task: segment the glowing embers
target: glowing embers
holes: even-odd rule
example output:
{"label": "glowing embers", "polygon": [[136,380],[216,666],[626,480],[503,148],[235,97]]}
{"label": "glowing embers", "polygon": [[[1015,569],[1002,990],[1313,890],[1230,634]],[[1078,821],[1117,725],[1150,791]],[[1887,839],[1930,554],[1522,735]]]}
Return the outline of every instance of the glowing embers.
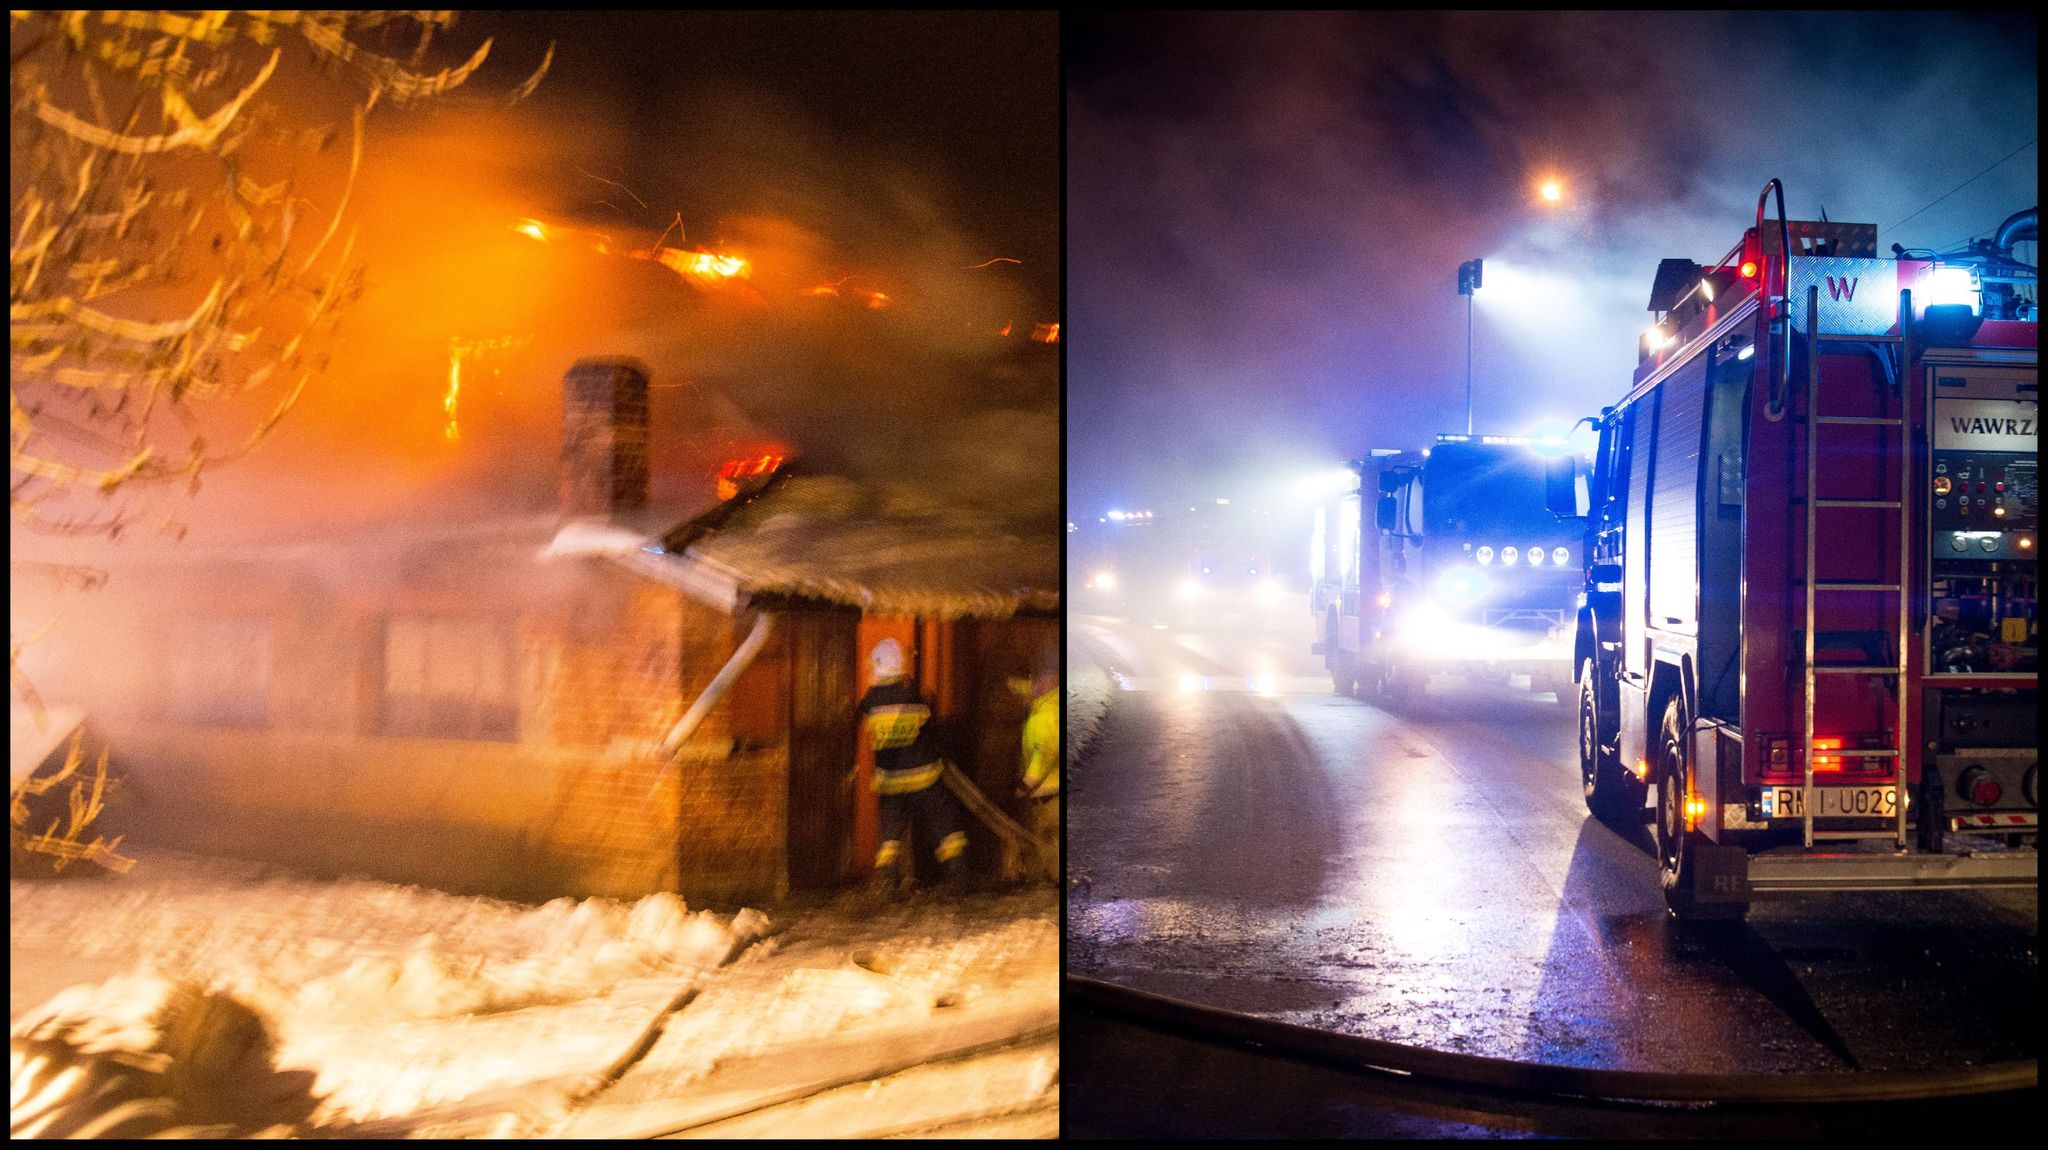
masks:
{"label": "glowing embers", "polygon": [[848,285],[857,277],[847,276],[839,280],[821,284],[806,290],[801,294],[813,297],[844,298],[858,301],[867,309],[876,310],[888,307],[894,302],[891,296],[879,291],[872,291]]}
{"label": "glowing embers", "polygon": [[623,250],[607,235],[587,230],[554,226],[532,218],[521,218],[509,225],[512,231],[542,244],[560,244],[573,241],[601,255],[621,255],[627,258],[657,263],[675,272],[687,282],[707,288],[751,277],[752,263],[744,257],[702,249],[690,250],[663,246],[658,236],[654,247],[644,250]]}
{"label": "glowing embers", "polygon": [[664,247],[656,250],[652,256],[654,261],[677,272],[687,279],[702,286],[715,286],[734,279],[746,277],[750,272],[751,263],[743,258],[701,250],[691,251]]}
{"label": "glowing embers", "polygon": [[1027,334],[1020,325],[1012,321],[995,330],[995,334],[1006,338],[1023,332],[1030,341],[1051,345],[1059,342],[1061,325],[1055,322],[1033,324]]}

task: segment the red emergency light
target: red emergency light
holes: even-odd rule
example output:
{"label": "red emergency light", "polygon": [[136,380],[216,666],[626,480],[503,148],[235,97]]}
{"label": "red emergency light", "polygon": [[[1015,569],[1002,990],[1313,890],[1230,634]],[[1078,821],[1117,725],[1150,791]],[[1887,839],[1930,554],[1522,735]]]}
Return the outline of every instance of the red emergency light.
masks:
{"label": "red emergency light", "polygon": [[1739,273],[1743,279],[1753,281],[1759,278],[1762,265],[1762,252],[1757,232],[1753,228],[1746,231],[1742,239]]}

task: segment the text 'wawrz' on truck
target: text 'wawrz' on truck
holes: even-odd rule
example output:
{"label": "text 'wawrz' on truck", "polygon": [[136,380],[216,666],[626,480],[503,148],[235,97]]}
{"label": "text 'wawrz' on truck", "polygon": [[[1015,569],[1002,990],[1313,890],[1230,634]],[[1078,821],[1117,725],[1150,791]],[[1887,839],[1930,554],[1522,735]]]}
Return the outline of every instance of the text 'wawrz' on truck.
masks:
{"label": "text 'wawrz' on truck", "polygon": [[1554,692],[1561,705],[1573,705],[1571,625],[1581,581],[1582,524],[1561,520],[1545,507],[1546,460],[1564,452],[1564,442],[1505,436],[1439,435],[1433,448],[1417,452],[1378,450],[1351,465],[1358,481],[1354,490],[1334,495],[1318,508],[1311,548],[1311,612],[1317,617],[1319,638],[1311,650],[1322,655],[1340,693],[1399,702],[1410,698],[1439,673],[1495,680],[1526,673],[1534,692]]}
{"label": "text 'wawrz' on truck", "polygon": [[[1587,566],[1575,637],[1582,773],[1589,808],[1608,821],[1630,822],[1651,798],[1666,901],[1681,918],[1739,918],[1753,899],[1826,891],[2035,887],[2038,875],[2037,344],[2032,268],[2012,258],[2012,244],[2035,239],[2036,214],[2023,211],[1963,262],[1877,257],[1875,226],[1785,220],[1782,186],[1774,179],[1760,196],[1755,228],[1717,264],[1664,260],[1650,302],[1659,322],[1644,335],[1634,386],[1602,418],[1587,507],[1575,500],[1576,465],[1553,466],[1547,500],[1559,515],[1587,511]],[[1777,217],[1765,225],[1765,201],[1776,191]]]}

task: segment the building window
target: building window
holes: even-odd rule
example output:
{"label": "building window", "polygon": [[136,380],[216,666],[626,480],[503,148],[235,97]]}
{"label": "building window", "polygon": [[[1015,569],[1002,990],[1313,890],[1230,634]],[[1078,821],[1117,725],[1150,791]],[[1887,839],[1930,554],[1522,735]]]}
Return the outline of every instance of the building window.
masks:
{"label": "building window", "polygon": [[174,627],[164,660],[165,679],[164,706],[167,716],[176,721],[212,726],[261,728],[269,726],[269,695],[271,668],[271,628],[269,619],[250,615],[186,620]]}
{"label": "building window", "polygon": [[389,618],[385,633],[381,716],[383,733],[437,738],[515,741],[518,734],[518,705],[516,683],[516,627],[510,617],[439,615],[406,615]]}

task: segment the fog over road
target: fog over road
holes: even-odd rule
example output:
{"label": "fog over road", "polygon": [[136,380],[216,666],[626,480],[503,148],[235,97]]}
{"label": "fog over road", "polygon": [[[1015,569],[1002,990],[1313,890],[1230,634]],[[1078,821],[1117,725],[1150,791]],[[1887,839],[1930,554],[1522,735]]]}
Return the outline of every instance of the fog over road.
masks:
{"label": "fog over road", "polygon": [[1579,791],[1572,713],[1517,684],[1473,685],[1445,677],[1399,713],[1335,694],[1313,655],[1305,607],[1298,628],[1193,634],[1102,616],[1070,616],[1070,643],[1110,669],[1124,689],[1068,787],[1068,968],[1073,972],[1225,1008],[1430,1048],[1557,1064],[1668,1071],[1903,1069],[2037,1056],[2038,906],[2032,892],[1844,895],[1757,904],[1743,926],[1716,932],[1679,929],[1664,910],[1647,824],[1623,835],[1588,815]]}

